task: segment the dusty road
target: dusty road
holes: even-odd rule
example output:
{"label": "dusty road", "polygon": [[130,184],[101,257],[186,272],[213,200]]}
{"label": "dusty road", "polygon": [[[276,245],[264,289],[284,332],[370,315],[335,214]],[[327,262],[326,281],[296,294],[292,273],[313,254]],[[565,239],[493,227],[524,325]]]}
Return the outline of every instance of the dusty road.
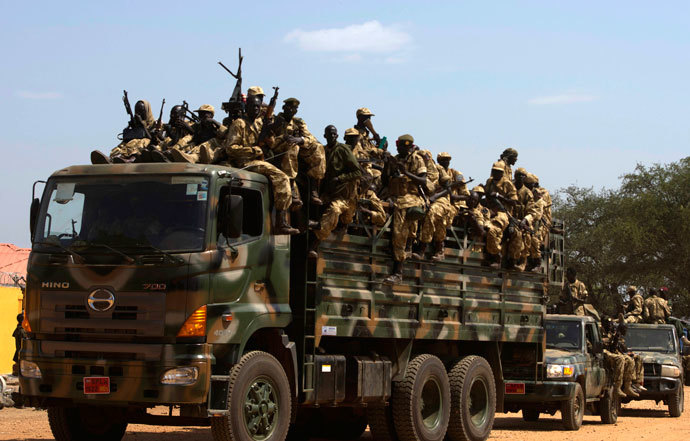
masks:
{"label": "dusty road", "polygon": [[[537,423],[525,423],[519,414],[498,415],[490,440],[537,441],[558,440],[617,441],[648,440],[663,441],[690,440],[690,409],[679,418],[669,418],[666,406],[661,405],[657,406],[652,402],[639,402],[626,405],[616,425],[602,425],[598,416],[585,416],[583,427],[577,432],[564,431],[560,423],[560,414],[544,417]],[[0,440],[46,440],[52,438],[45,412],[26,409],[5,409],[0,411]],[[129,441],[211,441],[209,430],[205,428],[173,428],[138,425],[130,425],[124,440]],[[361,440],[372,440],[368,433],[363,436]],[[690,396],[690,387],[686,387],[686,397]]]}

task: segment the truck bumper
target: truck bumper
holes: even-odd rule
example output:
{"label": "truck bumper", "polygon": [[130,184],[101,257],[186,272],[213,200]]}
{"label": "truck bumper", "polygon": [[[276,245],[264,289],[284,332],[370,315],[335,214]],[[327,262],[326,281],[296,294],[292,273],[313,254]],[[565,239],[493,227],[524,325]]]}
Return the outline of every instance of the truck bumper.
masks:
{"label": "truck bumper", "polygon": [[[509,403],[536,403],[559,402],[568,400],[574,396],[576,382],[556,381],[544,381],[540,382],[532,381],[519,381],[525,384],[525,394],[512,394],[506,393],[504,397],[504,402]],[[507,384],[510,381],[506,380]]]}
{"label": "truck bumper", "polygon": [[664,399],[673,394],[682,386],[680,378],[666,377],[651,377],[645,376],[644,381],[644,387],[648,390],[639,393],[639,398],[634,398],[634,400],[659,400]]}
{"label": "truck bumper", "polygon": [[[127,359],[122,354],[141,352],[142,345],[132,344],[118,344],[117,357],[102,359],[89,358],[80,356],[79,342],[70,342],[74,355],[70,357],[47,356],[41,350],[41,344],[46,341],[25,340],[21,354],[21,360],[35,362],[41,370],[41,378],[28,378],[20,375],[19,379],[22,393],[32,405],[48,405],[52,402],[63,402],[116,405],[205,404],[207,400],[213,357],[210,344],[157,344],[145,345],[150,352],[156,355],[156,359]],[[198,367],[198,379],[190,385],[167,385],[161,383],[161,379],[166,370],[189,366]],[[83,390],[84,378],[89,376],[108,377],[110,381],[110,393],[101,395],[86,395]]]}

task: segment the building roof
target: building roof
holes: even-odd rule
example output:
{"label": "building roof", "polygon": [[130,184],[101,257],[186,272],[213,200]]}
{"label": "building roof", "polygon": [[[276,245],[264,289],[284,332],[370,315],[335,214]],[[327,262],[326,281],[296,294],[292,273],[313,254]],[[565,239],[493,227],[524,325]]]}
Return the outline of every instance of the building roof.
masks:
{"label": "building roof", "polygon": [[21,248],[12,244],[2,243],[0,246],[0,285],[4,285],[15,286],[14,277],[26,277],[27,264],[30,251],[32,251],[28,248]]}

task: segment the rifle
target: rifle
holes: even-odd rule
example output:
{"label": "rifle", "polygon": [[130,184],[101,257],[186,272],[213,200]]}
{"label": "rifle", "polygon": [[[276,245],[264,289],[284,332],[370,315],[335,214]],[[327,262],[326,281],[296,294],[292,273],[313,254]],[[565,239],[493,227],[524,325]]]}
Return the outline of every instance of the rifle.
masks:
{"label": "rifle", "polygon": [[128,94],[126,90],[123,91],[124,95],[122,99],[126,110],[126,111],[130,118],[130,123],[133,128],[134,119],[134,115],[132,111],[130,103],[128,99]]}
{"label": "rifle", "polygon": [[273,87],[274,91],[274,93],[270,100],[265,112],[264,117],[264,122],[266,122],[272,118],[276,105],[278,97],[278,93],[279,87]]}
{"label": "rifle", "polygon": [[183,107],[185,111],[185,114],[188,115],[193,122],[199,122],[200,118],[194,112],[189,109],[189,106],[187,102],[183,100]]}
{"label": "rifle", "polygon": [[221,108],[225,111],[230,114],[233,109],[231,107],[236,107],[243,114],[242,103],[242,74],[241,70],[243,58],[241,51],[239,47],[239,61],[237,71],[237,73],[234,73],[227,68],[220,60],[218,64],[234,78],[236,79],[236,83],[230,98],[227,102],[222,103]]}
{"label": "rifle", "polygon": [[445,189],[441,191],[436,193],[430,197],[431,204],[440,198],[444,197],[449,194],[450,194],[451,190],[457,186],[465,185],[470,183],[474,181],[472,177],[468,181],[464,181],[464,177],[460,174],[456,176],[456,180],[447,185]]}
{"label": "rifle", "polygon": [[159,129],[162,128],[163,124],[162,120],[163,116],[164,107],[165,103],[165,98],[163,98],[159,114],[159,117],[156,125]]}
{"label": "rifle", "polygon": [[[505,207],[501,202],[499,198],[503,196],[498,195],[497,197],[492,197],[492,199],[497,206],[498,206],[499,210],[505,212],[509,219],[509,225],[527,232],[534,234],[533,230],[527,227],[522,227],[521,222],[514,217],[512,215]],[[485,195],[484,198],[488,200],[491,196]]]}
{"label": "rifle", "polygon": [[127,128],[124,129],[122,133],[122,139],[126,142],[133,139],[140,139],[145,138],[152,139],[152,137],[144,122],[139,115],[133,113],[128,97],[127,91],[123,89],[123,101],[126,111],[130,117],[130,121]]}

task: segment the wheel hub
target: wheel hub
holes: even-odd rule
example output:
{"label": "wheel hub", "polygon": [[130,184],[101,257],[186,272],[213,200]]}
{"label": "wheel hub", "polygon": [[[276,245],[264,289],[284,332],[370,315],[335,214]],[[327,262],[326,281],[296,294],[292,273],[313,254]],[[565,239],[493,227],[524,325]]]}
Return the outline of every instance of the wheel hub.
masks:
{"label": "wheel hub", "polygon": [[275,388],[269,380],[265,378],[257,378],[249,387],[245,397],[244,414],[246,427],[249,434],[255,441],[263,440],[269,437],[274,431],[278,418],[278,396]]}

